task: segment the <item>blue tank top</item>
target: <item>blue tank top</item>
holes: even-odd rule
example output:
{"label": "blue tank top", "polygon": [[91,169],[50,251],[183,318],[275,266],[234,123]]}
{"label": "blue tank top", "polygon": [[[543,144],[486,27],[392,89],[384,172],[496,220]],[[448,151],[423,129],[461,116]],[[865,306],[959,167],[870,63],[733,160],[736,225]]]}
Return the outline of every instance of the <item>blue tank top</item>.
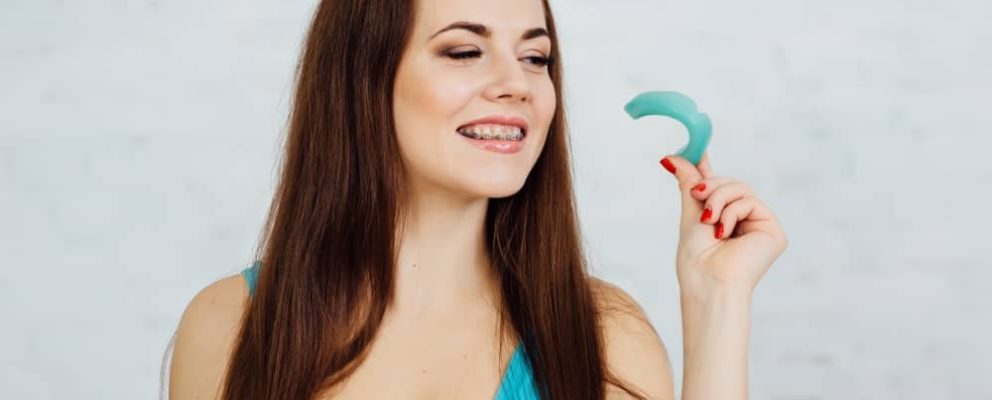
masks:
{"label": "blue tank top", "polygon": [[[539,400],[540,398],[537,392],[530,363],[525,350],[521,342],[516,348],[510,360],[494,400]],[[253,296],[261,263],[257,261],[241,271],[247,283],[249,298]]]}

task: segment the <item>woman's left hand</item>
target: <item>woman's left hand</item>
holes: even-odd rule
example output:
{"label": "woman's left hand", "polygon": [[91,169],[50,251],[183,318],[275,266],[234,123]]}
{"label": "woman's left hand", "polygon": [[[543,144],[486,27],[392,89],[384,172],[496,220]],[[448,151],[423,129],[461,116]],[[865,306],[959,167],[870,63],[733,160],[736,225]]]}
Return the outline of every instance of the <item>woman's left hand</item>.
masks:
{"label": "woman's left hand", "polygon": [[698,167],[681,156],[669,155],[662,159],[661,164],[676,176],[682,196],[682,211],[676,265],[680,289],[685,294],[692,296],[705,296],[716,290],[743,291],[750,294],[775,260],[782,254],[788,243],[786,236],[775,216],[747,184],[730,178],[714,176],[709,163],[708,155],[704,152]]}

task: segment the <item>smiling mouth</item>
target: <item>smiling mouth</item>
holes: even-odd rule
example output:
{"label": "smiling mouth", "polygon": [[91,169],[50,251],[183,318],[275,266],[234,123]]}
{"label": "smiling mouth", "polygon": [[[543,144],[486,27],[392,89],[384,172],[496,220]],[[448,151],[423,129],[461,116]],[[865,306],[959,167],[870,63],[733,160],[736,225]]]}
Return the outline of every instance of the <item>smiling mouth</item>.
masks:
{"label": "smiling mouth", "polygon": [[496,124],[477,124],[458,128],[456,132],[470,139],[483,140],[522,141],[526,135],[526,130],[516,126]]}

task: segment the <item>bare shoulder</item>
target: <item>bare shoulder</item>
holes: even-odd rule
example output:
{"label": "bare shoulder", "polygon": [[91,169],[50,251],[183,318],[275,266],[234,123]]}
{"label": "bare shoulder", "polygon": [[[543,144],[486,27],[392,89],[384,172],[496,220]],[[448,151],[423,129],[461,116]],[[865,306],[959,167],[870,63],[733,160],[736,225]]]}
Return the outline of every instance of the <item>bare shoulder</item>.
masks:
{"label": "bare shoulder", "polygon": [[[674,387],[670,363],[667,352],[662,340],[638,302],[624,290],[615,285],[590,275],[590,285],[601,317],[607,366],[610,371],[621,380],[647,395],[649,399],[674,399]],[[617,387],[609,386],[607,392],[607,399],[627,399],[631,397]]]}
{"label": "bare shoulder", "polygon": [[180,320],[175,340],[170,371],[169,387],[170,399],[214,399],[218,397],[230,352],[239,329],[247,298],[247,286],[242,276],[237,274],[214,282],[201,289],[187,305]]}

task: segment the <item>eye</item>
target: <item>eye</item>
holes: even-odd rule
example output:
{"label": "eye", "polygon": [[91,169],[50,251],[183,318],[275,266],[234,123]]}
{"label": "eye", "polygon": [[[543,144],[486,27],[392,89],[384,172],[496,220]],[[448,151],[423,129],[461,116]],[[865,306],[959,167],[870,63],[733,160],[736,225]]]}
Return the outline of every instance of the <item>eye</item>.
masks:
{"label": "eye", "polygon": [[[458,60],[463,60],[480,57],[482,54],[481,50],[473,49],[474,50],[458,51],[453,51],[449,50],[443,52],[443,55],[451,59]],[[550,57],[538,56],[529,56],[522,59],[525,60],[530,64],[542,67],[548,67],[554,65],[554,59]]]}
{"label": "eye", "polygon": [[468,51],[463,51],[459,52],[447,51],[443,54],[448,57],[457,60],[461,60],[471,58],[475,58],[481,56],[481,51],[477,50],[470,50]]}
{"label": "eye", "polygon": [[549,57],[537,56],[530,56],[523,59],[528,60],[535,65],[546,67],[554,65],[554,59]]}

